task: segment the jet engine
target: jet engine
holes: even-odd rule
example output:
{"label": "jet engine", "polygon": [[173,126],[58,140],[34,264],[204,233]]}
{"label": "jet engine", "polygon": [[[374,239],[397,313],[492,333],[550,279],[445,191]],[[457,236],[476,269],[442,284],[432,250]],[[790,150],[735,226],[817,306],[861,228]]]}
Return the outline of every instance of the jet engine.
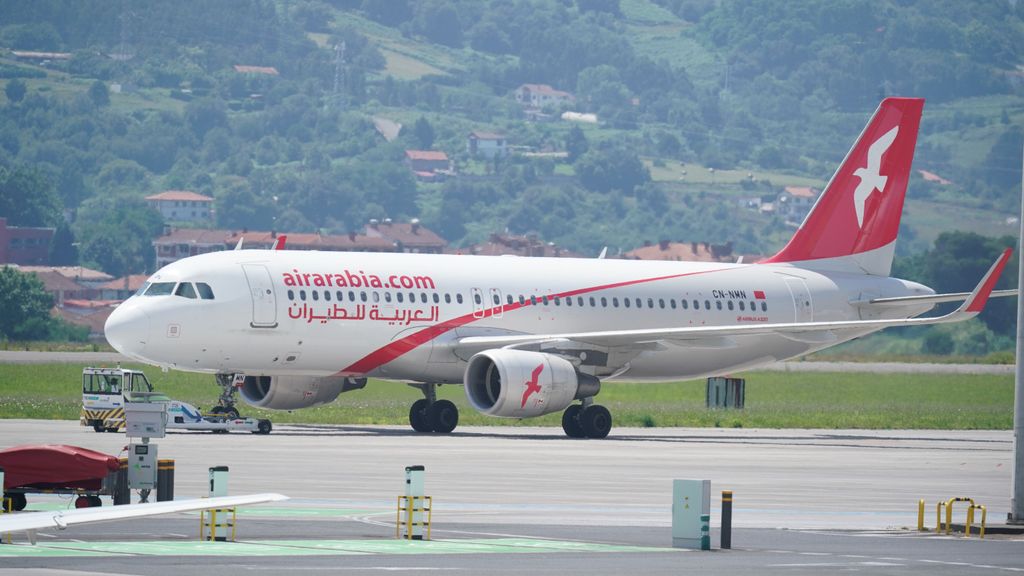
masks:
{"label": "jet engine", "polygon": [[364,387],[367,380],[341,377],[279,376],[251,376],[247,375],[239,392],[242,397],[247,403],[256,407],[279,410],[291,410],[311,407],[332,402],[343,392]]}
{"label": "jet engine", "polygon": [[595,377],[577,372],[570,362],[558,356],[537,352],[506,349],[481,351],[470,359],[464,377],[464,384],[467,397],[472,406],[481,413],[492,416],[517,418],[534,417],[564,410],[573,400],[595,395],[600,390],[600,383]]}

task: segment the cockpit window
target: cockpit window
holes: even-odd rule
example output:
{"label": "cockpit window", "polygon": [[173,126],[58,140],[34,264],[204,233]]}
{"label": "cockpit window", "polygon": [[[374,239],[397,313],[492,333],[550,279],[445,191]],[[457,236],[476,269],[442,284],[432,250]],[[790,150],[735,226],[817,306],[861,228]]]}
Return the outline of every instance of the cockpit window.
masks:
{"label": "cockpit window", "polygon": [[196,283],[196,287],[201,298],[205,300],[214,300],[214,294],[211,288],[208,284],[199,282],[200,283]]}
{"label": "cockpit window", "polygon": [[187,282],[183,282],[178,284],[175,294],[177,296],[183,297],[191,299],[196,299],[196,293],[194,288],[192,284]]}
{"label": "cockpit window", "polygon": [[136,296],[140,296],[144,294],[151,284],[152,283],[146,282],[139,289],[135,294]]}
{"label": "cockpit window", "polygon": [[171,295],[174,291],[176,283],[172,282],[157,282],[149,285],[149,287],[144,294],[146,296],[154,296]]}

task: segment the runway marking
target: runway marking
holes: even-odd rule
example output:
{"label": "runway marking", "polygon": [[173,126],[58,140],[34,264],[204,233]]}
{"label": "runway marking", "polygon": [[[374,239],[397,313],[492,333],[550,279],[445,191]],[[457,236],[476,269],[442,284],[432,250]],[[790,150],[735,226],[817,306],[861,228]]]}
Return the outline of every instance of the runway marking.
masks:
{"label": "runway marking", "polygon": [[460,554],[603,552],[626,553],[676,553],[680,549],[520,538],[496,538],[492,539],[448,539],[424,541],[394,540],[294,540],[215,542],[187,541],[112,541],[79,543],[55,542],[36,545],[18,544],[0,547],[0,557],[27,557],[122,556],[271,556]]}
{"label": "runway marking", "polygon": [[966,562],[936,560],[932,559],[911,559],[896,557],[873,557],[862,555],[823,553],[786,550],[767,550],[763,552],[809,556],[835,556],[839,558],[865,559],[857,562],[798,562],[775,564],[769,564],[769,567],[794,568],[851,567],[861,566],[868,567],[907,566],[916,562],[946,566],[964,567],[1013,572],[1024,572],[1024,568],[1003,566],[975,564]]}

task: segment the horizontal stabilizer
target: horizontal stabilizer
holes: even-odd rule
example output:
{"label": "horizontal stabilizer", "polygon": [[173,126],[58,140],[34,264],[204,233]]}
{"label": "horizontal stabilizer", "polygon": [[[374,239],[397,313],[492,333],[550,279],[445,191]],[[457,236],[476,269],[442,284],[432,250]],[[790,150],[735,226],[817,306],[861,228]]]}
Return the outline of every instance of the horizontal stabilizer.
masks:
{"label": "horizontal stabilizer", "polygon": [[[852,305],[864,307],[898,307],[911,305],[930,304],[930,305],[953,302],[962,302],[972,294],[968,292],[956,293],[912,296],[877,298],[851,302]],[[1009,289],[1007,290],[993,290],[989,298],[1008,297],[1015,297],[1019,294],[1017,289]]]}

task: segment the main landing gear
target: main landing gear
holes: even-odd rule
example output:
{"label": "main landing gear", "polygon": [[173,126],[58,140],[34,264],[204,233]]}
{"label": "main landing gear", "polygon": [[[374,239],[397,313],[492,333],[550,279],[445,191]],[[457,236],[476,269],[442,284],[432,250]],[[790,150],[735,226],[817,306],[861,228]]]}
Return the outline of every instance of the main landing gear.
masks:
{"label": "main landing gear", "polygon": [[425,398],[415,401],[410,409],[409,418],[411,427],[418,432],[450,433],[457,427],[459,416],[458,408],[450,400],[436,400],[436,383],[411,383],[410,386],[417,387],[423,392]]}
{"label": "main landing gear", "polygon": [[605,438],[610,432],[612,425],[612,418],[608,409],[603,406],[594,404],[593,397],[587,397],[582,400],[581,404],[575,404],[570,406],[564,411],[562,419],[562,426],[566,435],[572,438],[593,438],[598,439]]}

